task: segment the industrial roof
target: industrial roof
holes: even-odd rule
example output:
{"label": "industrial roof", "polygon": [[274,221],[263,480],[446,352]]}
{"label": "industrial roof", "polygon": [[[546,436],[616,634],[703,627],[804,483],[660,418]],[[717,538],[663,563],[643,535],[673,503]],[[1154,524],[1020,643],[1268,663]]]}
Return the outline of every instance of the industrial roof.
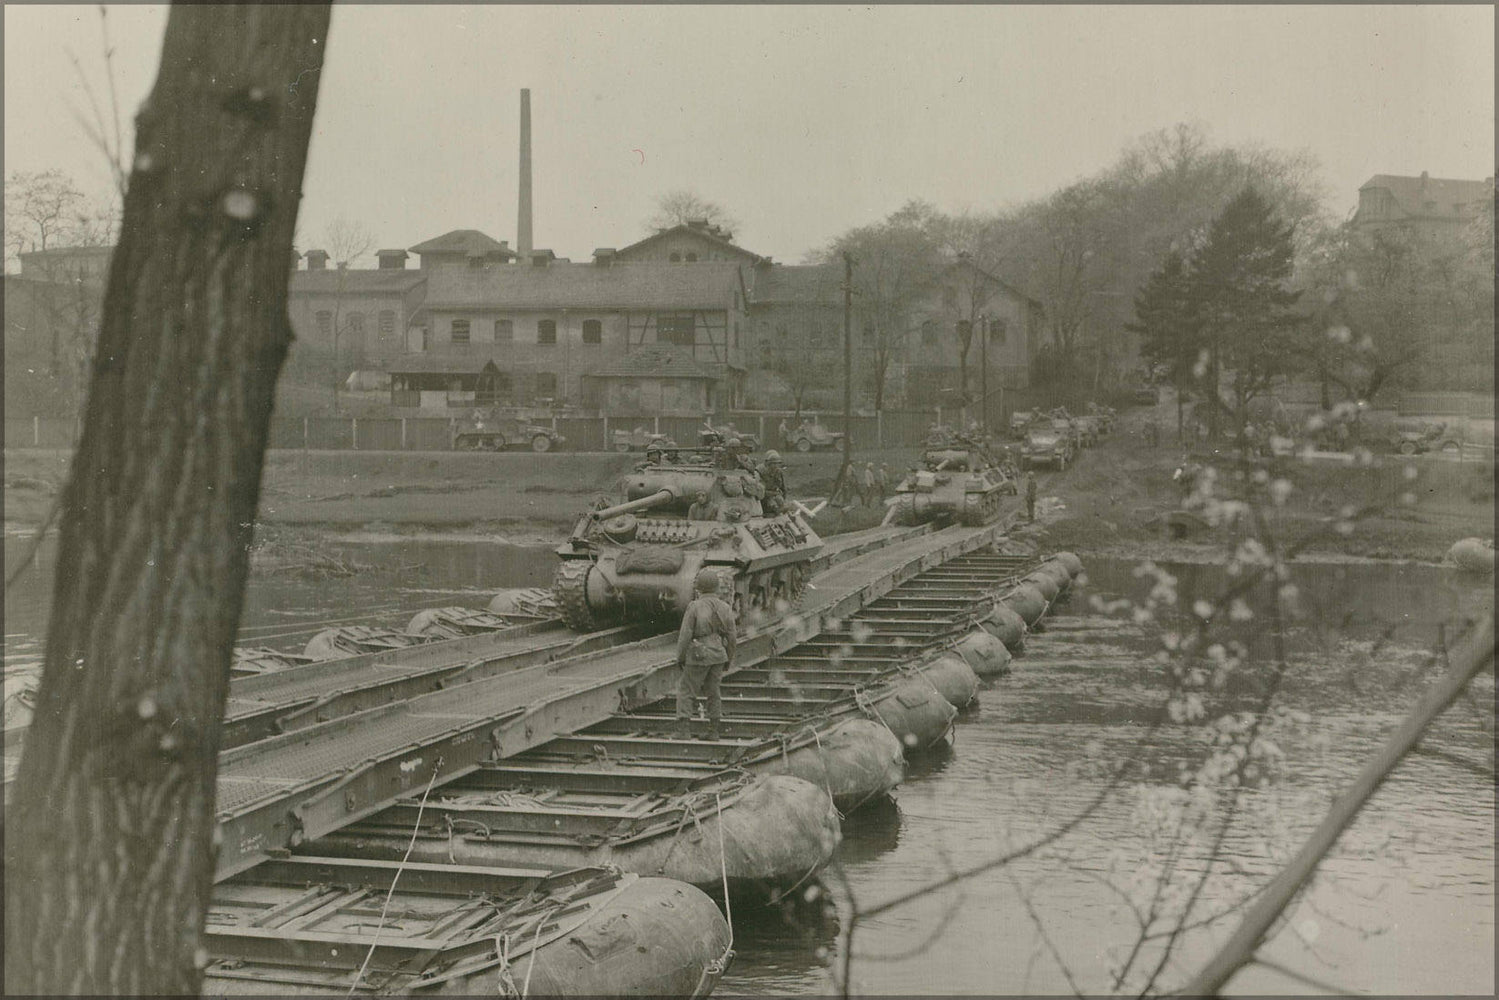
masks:
{"label": "industrial roof", "polygon": [[514,256],[514,252],[506,245],[477,230],[459,228],[409,248],[411,252],[419,254],[475,254],[479,255],[498,254]]}
{"label": "industrial roof", "polygon": [[418,286],[427,279],[421,271],[395,268],[349,269],[297,270],[292,272],[290,290],[294,293],[364,294],[375,293],[402,294]]}
{"label": "industrial roof", "polygon": [[514,265],[470,272],[448,298],[439,298],[437,289],[429,293],[426,304],[430,310],[597,309],[628,309],[659,310],[682,309],[727,309],[739,284],[739,265],[731,261],[667,265],[655,262],[599,264],[558,262],[542,266]]}
{"label": "industrial roof", "polygon": [[654,234],[618,250],[619,255],[626,255],[653,242],[678,233],[685,233],[696,236],[751,259],[758,259],[762,256],[733,243],[722,235],[702,225],[694,225],[683,223],[669,228],[660,230]]}

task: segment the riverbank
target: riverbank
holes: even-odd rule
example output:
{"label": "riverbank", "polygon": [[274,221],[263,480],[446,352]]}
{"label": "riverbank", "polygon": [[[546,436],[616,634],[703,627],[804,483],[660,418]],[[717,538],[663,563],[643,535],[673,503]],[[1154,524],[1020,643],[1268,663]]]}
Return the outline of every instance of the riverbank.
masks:
{"label": "riverbank", "polygon": [[[442,537],[541,545],[559,542],[597,495],[618,496],[617,483],[642,457],[609,453],[531,453],[272,451],[267,457],[259,516],[259,549],[295,549],[313,540]],[[1411,459],[1384,455],[1367,467],[1286,459],[1276,472],[1293,486],[1285,506],[1270,511],[1270,528],[1283,541],[1317,536],[1305,546],[1303,558],[1439,561],[1453,542],[1467,536],[1492,537],[1494,519],[1493,465],[1453,462],[1432,455]],[[1171,475],[1182,459],[1179,449],[1147,446],[1140,431],[1148,410],[1123,413],[1118,431],[1096,448],[1087,449],[1065,473],[1039,472],[1040,514],[1033,536],[1045,547],[1139,558],[1210,561],[1223,558],[1224,529],[1198,529],[1183,539],[1168,538],[1167,517],[1180,506],[1181,493]],[[47,518],[66,474],[71,452],[25,449],[6,452],[5,515],[7,531],[33,530]],[[826,497],[842,461],[839,452],[785,455],[788,482],[795,497]],[[883,506],[826,507],[812,523],[825,536],[876,526],[884,515]],[[859,454],[858,460],[888,464],[893,479],[918,456],[912,449]],[[1380,508],[1357,521],[1347,536],[1332,530],[1344,509]]]}
{"label": "riverbank", "polygon": [[[644,457],[611,453],[528,453],[299,451],[279,450],[267,454],[258,519],[260,536],[285,540],[311,536],[471,536],[520,544],[545,544],[561,541],[596,496],[618,497],[618,480]],[[30,531],[45,521],[64,482],[72,452],[62,450],[15,449],[5,454],[5,519],[8,531]],[[785,456],[786,475],[794,497],[826,497],[842,461],[836,452],[792,453]],[[825,508],[812,525],[821,533],[833,534],[876,526],[884,515],[883,507]],[[911,451],[860,453],[861,461],[888,462],[893,475],[915,456]]]}
{"label": "riverbank", "polygon": [[[1494,465],[1485,463],[1456,463],[1437,456],[1405,457],[1381,454],[1364,466],[1328,459],[1278,459],[1269,474],[1291,484],[1284,505],[1266,507],[1267,528],[1281,544],[1302,543],[1300,559],[1320,561],[1359,560],[1440,562],[1453,541],[1469,536],[1494,536]],[[1230,529],[1192,525],[1184,538],[1172,538],[1169,516],[1182,508],[1183,493],[1172,475],[1182,462],[1182,451],[1168,446],[1148,447],[1141,432],[1145,410],[1127,416],[1117,434],[1101,446],[1087,451],[1067,473],[1043,479],[1039,539],[1045,547],[1104,555],[1196,562],[1222,561]],[[1227,449],[1215,462],[1225,476],[1232,474],[1237,457]],[[1361,512],[1346,534],[1337,530],[1347,511]]]}

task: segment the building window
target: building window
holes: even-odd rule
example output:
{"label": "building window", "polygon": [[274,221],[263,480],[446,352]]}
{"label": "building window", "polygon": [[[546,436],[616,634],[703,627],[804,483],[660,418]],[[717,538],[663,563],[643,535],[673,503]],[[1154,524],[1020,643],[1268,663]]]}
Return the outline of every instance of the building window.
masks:
{"label": "building window", "polygon": [[685,260],[688,262],[697,262],[698,258],[698,254],[690,252],[685,255]]}
{"label": "building window", "polygon": [[514,338],[514,325],[513,320],[507,319],[496,319],[494,322],[494,338],[496,342],[512,342]]}
{"label": "building window", "polygon": [[556,344],[557,340],[556,328],[556,324],[555,320],[548,319],[538,320],[537,327],[537,343],[545,345]]}
{"label": "building window", "polygon": [[929,319],[922,322],[921,327],[921,341],[924,346],[934,346],[938,343],[937,328],[935,321]]}
{"label": "building window", "polygon": [[470,321],[466,319],[454,319],[451,324],[450,342],[454,345],[468,345],[470,341]]}
{"label": "building window", "polygon": [[1008,324],[1006,319],[1000,318],[990,320],[989,330],[991,343],[1002,345],[1006,342],[1008,329]]}
{"label": "building window", "polygon": [[556,398],[558,381],[556,373],[545,372],[536,374],[536,396],[546,398]]}
{"label": "building window", "polygon": [[677,252],[672,252],[669,256],[669,262],[681,262],[681,254]]}
{"label": "building window", "polygon": [[347,326],[348,332],[353,336],[358,337],[362,337],[364,330],[364,323],[365,317],[362,312],[351,312],[348,317]]}
{"label": "building window", "polygon": [[952,309],[957,307],[958,301],[958,292],[956,288],[951,286],[943,288],[943,303],[945,308]]}
{"label": "building window", "polygon": [[582,342],[586,344],[602,344],[602,324],[600,320],[594,319],[583,320],[582,327]]}
{"label": "building window", "polygon": [[395,325],[395,312],[392,310],[381,310],[378,314],[378,331],[380,339],[388,339],[394,335]]}
{"label": "building window", "polygon": [[331,336],[332,328],[332,311],[320,310],[315,315],[318,331],[323,336]]}
{"label": "building window", "polygon": [[695,316],[691,313],[676,313],[674,314],[659,314],[657,318],[657,338],[658,342],[690,347],[695,345]]}

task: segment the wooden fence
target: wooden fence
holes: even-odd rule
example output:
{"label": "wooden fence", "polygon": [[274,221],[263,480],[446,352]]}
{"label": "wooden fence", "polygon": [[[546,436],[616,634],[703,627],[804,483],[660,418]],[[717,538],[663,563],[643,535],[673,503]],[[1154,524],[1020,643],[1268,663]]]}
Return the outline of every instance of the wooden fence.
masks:
{"label": "wooden fence", "polygon": [[[399,451],[451,451],[460,419],[445,417],[274,417],[271,422],[269,448],[280,449]],[[613,431],[640,428],[667,435],[682,444],[696,443],[704,423],[700,417],[619,417],[534,417],[530,422],[552,427],[565,437],[564,451],[608,451]],[[936,409],[924,411],[885,411],[875,416],[855,416],[851,422],[853,441],[860,449],[918,447],[932,423],[956,417]],[[5,448],[73,448],[77,437],[78,421],[70,419],[35,417],[29,420],[8,420],[5,425]],[[790,428],[799,422],[790,411],[731,411],[726,418],[738,431],[756,434],[762,447],[784,447],[778,431],[783,419]],[[803,417],[816,418],[831,431],[845,430],[842,415],[807,413]]]}

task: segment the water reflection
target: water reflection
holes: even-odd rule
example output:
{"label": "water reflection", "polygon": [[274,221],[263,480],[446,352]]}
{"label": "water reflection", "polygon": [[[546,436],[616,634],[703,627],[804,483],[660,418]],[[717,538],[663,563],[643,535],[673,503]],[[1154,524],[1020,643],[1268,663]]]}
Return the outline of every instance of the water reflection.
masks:
{"label": "water reflection", "polygon": [[[954,749],[912,761],[898,795],[899,824],[871,851],[856,814],[848,818],[839,858],[857,900],[866,905],[926,886],[956,868],[978,865],[1035,841],[1086,809],[1095,811],[1077,830],[1041,851],[861,924],[855,943],[854,990],[877,993],[1105,993],[1138,934],[1121,895],[1146,901],[1163,864],[1159,801],[1195,772],[1210,751],[1202,726],[1167,724],[1153,731],[1165,694],[1164,667],[1155,661],[1161,627],[1097,615],[1087,597],[1144,595],[1131,563],[1102,561],[1089,565],[1090,586],[1056,607],[1047,632],[1036,636],[1010,676],[984,688],[981,709],[960,719]],[[1493,988],[1493,678],[1481,678],[1472,705],[1449,711],[1426,742],[1441,752],[1405,763],[1354,824],[1264,954],[1354,992],[1491,992]],[[1224,821],[1221,808],[1203,817],[1198,837],[1179,844],[1172,863],[1178,876],[1208,872],[1196,915],[1230,912],[1283,863],[1412,703],[1437,668],[1421,644],[1492,605],[1492,591],[1435,567],[1319,566],[1296,570],[1309,615],[1332,616],[1283,629],[1292,658],[1277,698],[1310,716],[1310,724],[1285,730],[1281,773],[1252,781],[1215,860],[1206,849]],[[725,991],[826,993],[835,987],[828,971],[840,960],[836,941],[823,962],[808,964],[800,978],[774,956],[742,951],[725,982]],[[1158,988],[1181,982],[1233,927],[1232,920],[1188,934]],[[1261,657],[1215,697],[1209,715],[1249,707],[1263,691],[1270,665]],[[1234,980],[1234,992],[1303,994],[1306,985],[1257,967]],[[1225,582],[1220,567],[1172,567],[1183,594]],[[1134,757],[1139,761],[1121,790],[1103,796],[1113,768]],[[1400,629],[1376,650],[1384,616],[1394,609]],[[949,917],[940,935],[917,954],[905,954]],[[1148,969],[1160,957],[1158,940],[1141,951]]]}
{"label": "water reflection", "polygon": [[889,795],[882,795],[867,802],[844,817],[842,824],[843,839],[839,849],[839,855],[845,865],[871,860],[898,847],[901,830],[901,812],[897,801]]}

